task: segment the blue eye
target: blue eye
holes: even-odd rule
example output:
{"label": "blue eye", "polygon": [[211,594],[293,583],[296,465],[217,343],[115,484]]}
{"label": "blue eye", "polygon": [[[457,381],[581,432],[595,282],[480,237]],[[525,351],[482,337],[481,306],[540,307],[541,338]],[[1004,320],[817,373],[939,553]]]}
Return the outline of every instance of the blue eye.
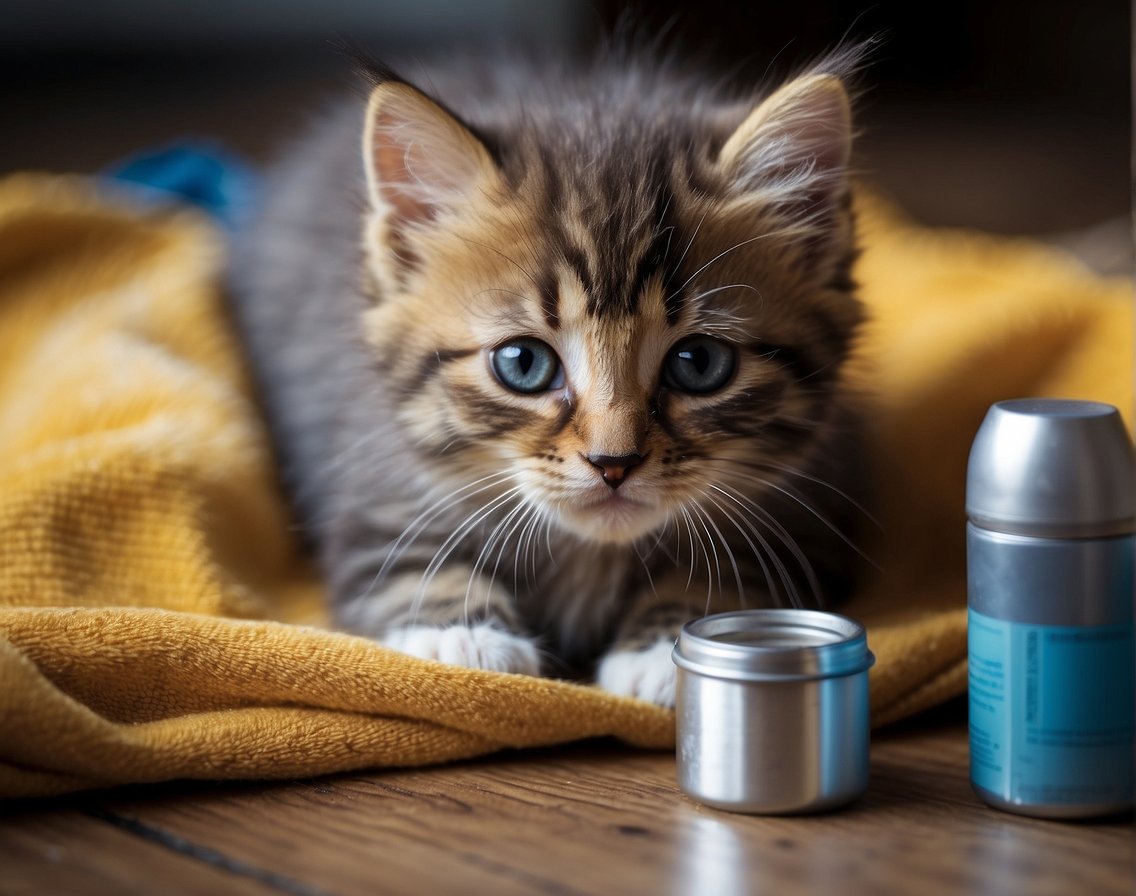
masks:
{"label": "blue eye", "polygon": [[492,369],[499,382],[510,390],[524,394],[539,393],[557,385],[558,380],[562,381],[560,361],[556,354],[548,345],[534,338],[522,337],[505,343],[492,351],[490,358]]}
{"label": "blue eye", "polygon": [[664,362],[663,379],[668,386],[691,394],[705,394],[719,390],[730,382],[736,366],[736,353],[732,346],[720,340],[708,336],[698,335],[684,340],[671,349]]}

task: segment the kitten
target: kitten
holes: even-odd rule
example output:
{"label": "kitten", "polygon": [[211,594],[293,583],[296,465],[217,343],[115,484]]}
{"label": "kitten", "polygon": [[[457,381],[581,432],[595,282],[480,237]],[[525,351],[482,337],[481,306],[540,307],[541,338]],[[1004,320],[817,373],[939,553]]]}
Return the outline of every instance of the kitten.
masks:
{"label": "kitten", "polygon": [[847,170],[851,138],[849,103],[842,82],[851,58],[832,59],[763,96],[737,96],[653,62],[616,53],[579,67],[502,62],[434,67],[417,87],[383,67],[370,72],[370,97],[344,105],[290,150],[268,178],[266,209],[233,263],[234,310],[253,362],[297,516],[319,553],[339,624],[411,654],[456,664],[530,674],[593,674],[602,688],[667,705],[674,701],[671,650],[679,625],[697,615],[738,607],[819,603],[849,584],[856,428],[841,370],[861,317],[850,274],[854,248]]}

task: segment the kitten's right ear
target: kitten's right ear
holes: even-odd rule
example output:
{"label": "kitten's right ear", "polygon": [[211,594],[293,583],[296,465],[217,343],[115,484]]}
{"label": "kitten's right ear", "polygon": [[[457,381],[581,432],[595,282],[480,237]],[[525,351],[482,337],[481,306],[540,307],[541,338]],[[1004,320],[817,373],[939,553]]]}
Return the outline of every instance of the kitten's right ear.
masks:
{"label": "kitten's right ear", "polygon": [[840,80],[831,74],[817,73],[799,78],[785,85],[764,101],[740,124],[721,149],[719,160],[734,197],[742,201],[772,202],[790,211],[803,215],[822,213],[842,196],[847,187],[847,173],[852,137],[848,97]]}
{"label": "kitten's right ear", "polygon": [[371,205],[381,224],[379,238],[402,265],[417,262],[409,238],[415,230],[462,210],[478,191],[494,189],[499,183],[499,173],[492,156],[481,141],[445,109],[408,84],[389,79],[374,87],[367,106],[363,144],[365,169]]}

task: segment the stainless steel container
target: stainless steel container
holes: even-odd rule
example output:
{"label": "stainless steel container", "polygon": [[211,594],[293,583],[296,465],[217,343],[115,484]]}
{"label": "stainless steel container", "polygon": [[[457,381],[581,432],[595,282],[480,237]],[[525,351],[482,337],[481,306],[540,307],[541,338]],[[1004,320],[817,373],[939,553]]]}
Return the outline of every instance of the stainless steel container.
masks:
{"label": "stainless steel container", "polygon": [[868,670],[874,661],[862,626],[850,618],[819,611],[791,609],[767,609],[717,614],[684,625],[672,656],[676,664],[677,756],[678,783],[683,791],[698,801],[717,808],[754,814],[787,814],[828,810],[857,798],[866,789],[869,771]]}
{"label": "stainless steel container", "polygon": [[1086,817],[1131,809],[1134,796],[1134,724],[1136,720],[1136,640],[1134,636],[1134,570],[1136,566],[1136,456],[1118,411],[1110,405],[1083,401],[1031,399],[999,402],[990,409],[974,441],[967,470],[970,736],[971,779],[976,792],[991,805],[1011,812],[1055,818]]}

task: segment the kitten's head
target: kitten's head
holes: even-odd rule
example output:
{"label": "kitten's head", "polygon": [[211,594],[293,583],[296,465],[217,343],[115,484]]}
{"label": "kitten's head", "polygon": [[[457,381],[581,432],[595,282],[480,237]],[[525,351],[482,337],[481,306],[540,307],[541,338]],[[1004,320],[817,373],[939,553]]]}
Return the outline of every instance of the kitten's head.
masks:
{"label": "kitten's head", "polygon": [[365,319],[367,336],[394,395],[397,412],[432,482],[440,478],[477,501],[508,492],[585,540],[628,543],[705,506],[751,503],[784,466],[800,467],[839,400],[840,369],[860,314],[848,275],[853,253],[847,173],[851,137],[848,99],[839,77],[816,70],[791,81],[761,101],[723,104],[690,87],[654,84],[642,73],[592,82],[605,94],[588,100],[582,87],[565,83],[562,94],[498,120],[463,111],[464,120],[393,75],[380,77],[370,98],[363,145],[371,205],[365,224],[366,276],[375,300]]}

